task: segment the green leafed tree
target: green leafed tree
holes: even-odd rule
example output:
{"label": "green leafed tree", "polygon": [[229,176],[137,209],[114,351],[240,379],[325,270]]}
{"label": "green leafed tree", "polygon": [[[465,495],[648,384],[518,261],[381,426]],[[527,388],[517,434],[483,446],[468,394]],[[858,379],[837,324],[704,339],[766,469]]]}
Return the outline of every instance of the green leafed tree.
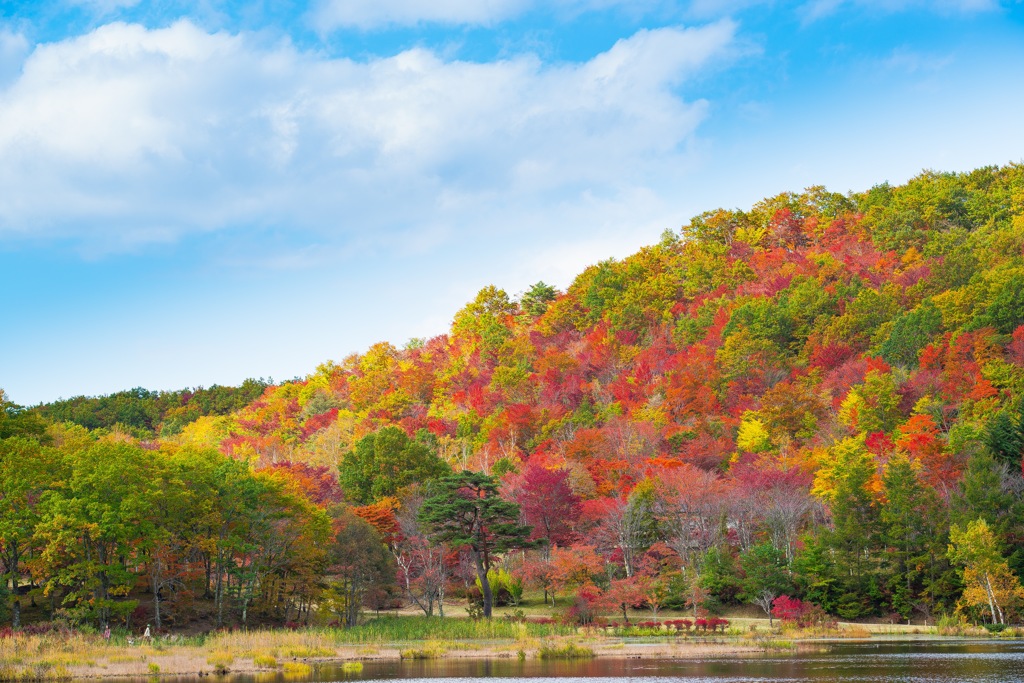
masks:
{"label": "green leafed tree", "polygon": [[0,389],[0,439],[16,436],[26,436],[38,439],[43,436],[46,428],[46,421],[34,412],[28,411],[9,400],[3,389]]}
{"label": "green leafed tree", "polygon": [[523,294],[520,303],[523,310],[531,316],[539,316],[546,312],[548,306],[557,296],[557,291],[554,287],[543,282],[539,281]]}
{"label": "green leafed tree", "polygon": [[375,433],[365,436],[357,442],[352,450],[345,454],[339,469],[339,482],[349,501],[358,504],[369,504],[383,497],[394,495],[404,488],[416,483],[424,483],[451,472],[449,468],[428,445],[419,440],[409,438],[403,430],[394,426],[386,426]]}
{"label": "green leafed tree", "polygon": [[49,578],[46,587],[49,592],[61,592],[64,596],[64,603],[76,618],[101,624],[128,614],[137,602],[123,599],[134,585],[136,576],[124,560],[140,545],[147,543],[154,533],[150,508],[153,502],[149,496],[148,483],[152,477],[152,458],[148,452],[127,443],[104,440],[60,453],[67,475],[66,485],[44,492],[40,504],[40,521],[36,527],[35,538],[42,549],[37,559]]}
{"label": "green leafed tree", "polygon": [[328,608],[335,613],[346,627],[357,626],[360,611],[368,592],[374,589],[393,585],[395,577],[394,559],[386,548],[379,534],[369,523],[345,510],[340,509],[335,512],[334,524],[337,531],[329,552],[329,580],[325,597]]}
{"label": "green leafed tree", "polygon": [[942,325],[941,313],[929,299],[915,309],[897,318],[889,335],[879,348],[880,354],[891,364],[910,368],[917,367],[918,351],[931,341],[940,332]]}
{"label": "green leafed tree", "polygon": [[7,570],[3,576],[4,588],[10,585],[12,595],[11,606],[11,625],[17,629],[20,625],[20,602],[17,596],[23,569],[22,561],[29,547],[39,519],[38,499],[45,488],[53,484],[53,473],[48,460],[50,449],[41,449],[37,441],[24,437],[15,437],[0,440],[0,563]]}
{"label": "green leafed tree", "polygon": [[750,548],[739,557],[744,574],[741,584],[742,592],[741,597],[761,608],[769,616],[770,626],[773,626],[772,604],[776,598],[791,590],[792,582],[787,565],[785,554],[768,542],[763,542]]}

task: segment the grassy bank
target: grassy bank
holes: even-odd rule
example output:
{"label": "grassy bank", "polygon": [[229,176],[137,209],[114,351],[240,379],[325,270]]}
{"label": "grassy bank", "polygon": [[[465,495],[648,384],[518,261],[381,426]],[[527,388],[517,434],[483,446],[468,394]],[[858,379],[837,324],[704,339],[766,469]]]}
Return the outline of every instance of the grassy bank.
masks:
{"label": "grassy bank", "polygon": [[[39,635],[19,633],[0,639],[0,682],[25,682],[84,678],[280,671],[300,677],[326,663],[384,659],[429,659],[450,657],[529,658],[583,658],[595,656],[644,657],[679,657],[789,650],[801,641],[839,638],[973,636],[988,634],[983,629],[944,633],[933,627],[840,625],[833,629],[772,629],[754,619],[732,624],[724,633],[681,633],[668,626],[633,628],[578,628],[557,624],[518,622],[500,619],[475,621],[461,618],[383,617],[352,629],[320,628],[297,630],[262,630],[225,632],[189,637],[169,637],[143,641],[117,636],[108,641],[95,634],[56,632]],[[997,637],[1020,637],[1024,634],[1010,628]]]}

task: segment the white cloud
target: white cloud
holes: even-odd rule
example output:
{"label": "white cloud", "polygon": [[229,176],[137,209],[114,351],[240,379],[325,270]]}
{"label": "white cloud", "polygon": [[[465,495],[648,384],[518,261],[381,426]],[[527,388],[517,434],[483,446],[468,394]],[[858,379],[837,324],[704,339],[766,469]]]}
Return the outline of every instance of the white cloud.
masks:
{"label": "white cloud", "polygon": [[20,75],[0,93],[0,239],[16,234],[41,239],[65,235],[99,251],[174,240],[191,231],[253,226],[305,230],[329,240],[373,239],[382,244],[413,229],[439,235],[471,229],[507,213],[513,226],[518,210],[537,211],[584,194],[622,202],[678,167],[706,108],[679,98],[678,85],[711,61],[725,57],[733,46],[735,26],[727,20],[699,28],[641,31],[584,64],[549,66],[528,55],[492,63],[446,61],[431,51],[415,50],[363,63],[298,51],[288,44],[266,45],[249,35],[209,34],[184,20],[166,29],[150,30],[135,25],[111,24],[80,37],[38,47],[25,59]]}

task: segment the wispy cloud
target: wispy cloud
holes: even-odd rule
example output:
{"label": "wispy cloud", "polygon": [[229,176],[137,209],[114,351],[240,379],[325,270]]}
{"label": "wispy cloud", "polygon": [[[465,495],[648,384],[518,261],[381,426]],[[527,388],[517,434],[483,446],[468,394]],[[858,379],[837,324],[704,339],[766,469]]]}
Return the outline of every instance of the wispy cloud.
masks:
{"label": "wispy cloud", "polygon": [[941,71],[951,65],[955,61],[951,55],[927,54],[904,47],[900,47],[893,50],[889,56],[880,61],[880,67],[912,75],[921,74],[931,74]]}
{"label": "wispy cloud", "polygon": [[756,6],[773,4],[776,0],[690,0],[686,7],[688,16],[700,18],[719,17],[733,15]]}
{"label": "wispy cloud", "polygon": [[800,12],[805,23],[810,23],[834,14],[845,6],[856,6],[871,11],[888,14],[910,10],[923,10],[945,15],[954,14],[970,14],[993,11],[999,8],[999,0],[811,0],[802,5]]}
{"label": "wispy cloud", "polygon": [[532,5],[529,0],[323,0],[315,5],[311,15],[313,24],[320,30],[327,31],[342,27],[354,27],[365,29],[391,25],[413,25],[424,23],[490,25],[517,15]]}
{"label": "wispy cloud", "polygon": [[491,63],[450,61],[422,48],[363,63],[300,51],[286,43],[267,45],[249,34],[209,33],[184,20],[158,31],[121,23],[107,25],[84,36],[38,47],[25,58],[18,76],[0,94],[0,239],[66,237],[95,250],[131,249],[145,243],[171,241],[188,232],[238,228],[285,228],[343,241],[351,235],[394,235],[416,224],[435,231],[480,223],[482,211],[515,211],[519,205],[542,206],[582,192],[611,197],[643,187],[687,155],[686,144],[705,115],[704,104],[681,99],[677,89],[690,76],[730,53],[736,27],[728,20],[697,28],[639,31],[586,63],[549,66],[529,54]]}
{"label": "wispy cloud", "polygon": [[326,32],[341,28],[355,28],[366,30],[397,26],[412,26],[424,24],[491,26],[534,10],[570,15],[593,11],[603,11],[615,8],[634,14],[652,11],[674,5],[673,0],[538,0],[317,0],[310,13],[310,21],[319,31]]}
{"label": "wispy cloud", "polygon": [[140,0],[63,0],[70,6],[85,8],[98,15],[103,16],[111,14],[123,9],[135,7],[140,4]]}

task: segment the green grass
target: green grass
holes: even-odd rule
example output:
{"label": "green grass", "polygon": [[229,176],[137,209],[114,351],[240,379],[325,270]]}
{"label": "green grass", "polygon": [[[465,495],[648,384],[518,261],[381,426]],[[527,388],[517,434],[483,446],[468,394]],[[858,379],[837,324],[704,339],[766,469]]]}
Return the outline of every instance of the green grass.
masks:
{"label": "green grass", "polygon": [[257,655],[253,657],[253,665],[262,669],[275,669],[278,665],[277,659],[271,655]]}
{"label": "green grass", "polygon": [[333,629],[331,634],[338,643],[395,642],[422,640],[510,639],[519,639],[525,637],[540,637],[575,634],[575,628],[556,624],[538,624],[526,622],[519,623],[498,619],[476,621],[464,618],[402,617],[381,617],[350,629]]}

